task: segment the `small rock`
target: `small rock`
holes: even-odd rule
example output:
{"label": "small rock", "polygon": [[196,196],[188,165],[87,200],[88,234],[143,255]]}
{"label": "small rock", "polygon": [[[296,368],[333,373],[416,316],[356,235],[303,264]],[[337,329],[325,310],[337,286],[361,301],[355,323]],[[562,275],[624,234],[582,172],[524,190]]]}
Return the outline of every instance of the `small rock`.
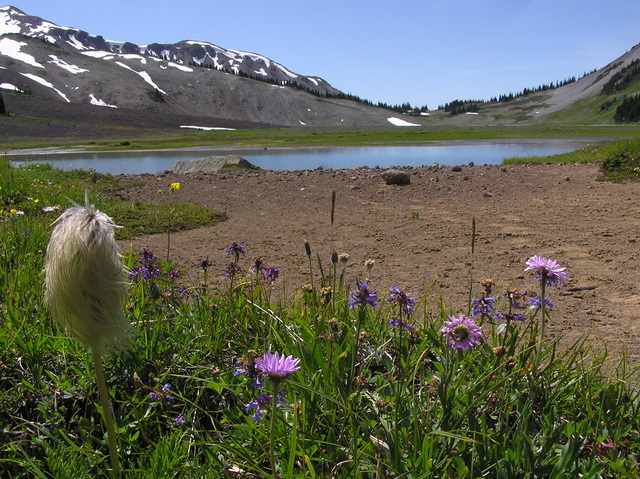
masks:
{"label": "small rock", "polygon": [[484,197],[492,197],[495,196],[491,193],[487,191],[486,190],[483,194]]}
{"label": "small rock", "polygon": [[460,172],[462,171],[462,167],[460,166],[453,166],[452,169],[453,172]]}

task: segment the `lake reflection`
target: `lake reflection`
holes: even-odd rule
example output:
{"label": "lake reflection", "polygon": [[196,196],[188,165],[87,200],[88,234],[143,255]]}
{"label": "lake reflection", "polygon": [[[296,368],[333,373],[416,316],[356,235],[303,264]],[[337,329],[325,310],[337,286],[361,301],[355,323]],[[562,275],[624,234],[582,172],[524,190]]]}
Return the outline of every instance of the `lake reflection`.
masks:
{"label": "lake reflection", "polygon": [[549,140],[526,140],[443,142],[422,146],[386,146],[264,149],[190,149],[136,152],[112,152],[55,154],[8,156],[17,166],[28,162],[52,164],[55,168],[66,170],[75,169],[94,170],[100,173],[114,174],[132,174],[157,173],[167,170],[178,160],[190,160],[210,156],[238,154],[260,168],[274,170],[309,170],[321,167],[325,169],[350,169],[366,166],[387,168],[393,166],[430,166],[436,163],[446,166],[466,164],[472,162],[476,165],[500,164],[505,158],[516,157],[546,156],[575,150],[587,146],[594,139],[553,139]]}

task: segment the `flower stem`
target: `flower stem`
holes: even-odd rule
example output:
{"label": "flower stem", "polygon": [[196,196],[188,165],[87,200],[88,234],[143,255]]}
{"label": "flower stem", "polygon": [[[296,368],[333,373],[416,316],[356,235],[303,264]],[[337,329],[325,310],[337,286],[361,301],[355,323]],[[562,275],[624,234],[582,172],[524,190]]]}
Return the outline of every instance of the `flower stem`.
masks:
{"label": "flower stem", "polygon": [[103,418],[107,431],[112,469],[112,474],[115,479],[119,479],[121,476],[120,464],[119,463],[115,428],[112,409],[108,393],[106,379],[104,373],[101,356],[94,349],[93,357],[95,368],[97,385],[102,408]]}
{"label": "flower stem", "polygon": [[276,425],[277,403],[278,388],[279,384],[277,381],[273,381],[273,387],[272,408],[270,422],[270,459],[272,471],[273,479],[277,479],[277,467],[275,453],[275,433]]}
{"label": "flower stem", "polygon": [[545,335],[547,315],[545,299],[547,277],[547,273],[543,273],[542,277],[541,286],[541,296],[540,300],[541,306],[541,324],[540,347],[542,350],[542,343],[545,339]]}
{"label": "flower stem", "polygon": [[349,376],[347,382],[347,392],[352,387],[355,376],[357,354],[359,346],[360,332],[362,324],[364,320],[365,311],[363,307],[360,307],[357,316],[357,320],[354,339],[352,347],[351,356],[351,360]]}

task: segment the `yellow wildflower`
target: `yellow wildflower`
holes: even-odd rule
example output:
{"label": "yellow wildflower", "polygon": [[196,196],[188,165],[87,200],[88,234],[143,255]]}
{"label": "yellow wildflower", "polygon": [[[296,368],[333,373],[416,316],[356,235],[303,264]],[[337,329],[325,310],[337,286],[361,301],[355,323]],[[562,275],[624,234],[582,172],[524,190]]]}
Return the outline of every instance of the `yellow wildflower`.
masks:
{"label": "yellow wildflower", "polygon": [[181,185],[181,183],[177,182],[173,182],[175,183],[171,183],[170,187],[170,191],[173,192],[174,192],[180,189]]}

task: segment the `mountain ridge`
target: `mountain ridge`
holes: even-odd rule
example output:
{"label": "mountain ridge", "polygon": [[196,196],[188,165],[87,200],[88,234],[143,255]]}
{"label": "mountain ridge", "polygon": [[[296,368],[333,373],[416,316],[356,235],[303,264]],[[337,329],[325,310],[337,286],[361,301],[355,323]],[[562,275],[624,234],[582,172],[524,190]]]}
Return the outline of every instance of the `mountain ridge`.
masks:
{"label": "mountain ridge", "polygon": [[[115,41],[71,27],[60,26],[11,6],[0,7],[0,85],[7,111],[12,114],[10,121],[0,121],[0,138],[69,137],[83,129],[97,135],[117,136],[118,128],[139,129],[176,133],[183,126],[214,128],[253,128],[306,126],[319,128],[428,127],[443,125],[487,125],[560,121],[612,122],[612,110],[622,99],[599,96],[603,83],[640,56],[640,44],[604,67],[570,84],[526,95],[510,101],[482,104],[476,111],[454,115],[443,111],[415,112],[411,116],[373,105],[340,91],[318,76],[303,76],[263,55],[223,48],[206,41],[184,40],[173,44],[155,43],[140,45],[125,41]],[[562,114],[591,99],[580,114],[569,117]],[[93,123],[102,125],[99,134]],[[623,94],[634,94],[632,88]],[[47,128],[39,128],[46,121]]]}
{"label": "mountain ridge", "polygon": [[[188,40],[170,45],[155,43],[141,47],[129,42],[106,41],[103,37],[68,27],[62,27],[9,6],[0,7],[0,85],[7,91],[46,98],[50,100],[148,112],[149,116],[167,114],[193,117],[193,121],[205,122],[202,126],[216,127],[218,120],[277,126],[388,126],[392,112],[342,98],[342,93],[317,76],[301,76],[262,55],[220,48],[211,43]],[[16,103],[5,97],[8,110],[17,114]]]}

